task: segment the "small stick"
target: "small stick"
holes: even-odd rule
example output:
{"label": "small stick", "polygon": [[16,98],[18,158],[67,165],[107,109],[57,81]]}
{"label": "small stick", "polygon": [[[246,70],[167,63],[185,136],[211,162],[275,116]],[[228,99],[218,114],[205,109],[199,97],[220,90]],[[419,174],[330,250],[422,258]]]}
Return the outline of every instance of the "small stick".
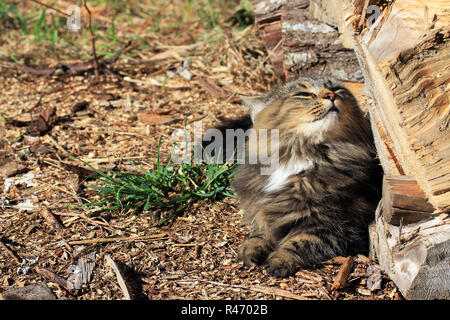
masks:
{"label": "small stick", "polygon": [[348,256],[345,262],[341,267],[339,271],[331,288],[333,290],[341,289],[345,287],[346,285],[347,279],[352,269],[354,261],[353,257],[349,256]]}
{"label": "small stick", "polygon": [[20,265],[21,263],[20,259],[17,256],[17,255],[6,246],[0,238],[0,247],[2,247],[8,254],[9,255]]}
{"label": "small stick", "polygon": [[69,152],[64,149],[50,134],[48,134],[44,137],[46,138],[59,150],[64,154],[68,154]]}
{"label": "small stick", "polygon": [[58,9],[47,4],[41,2],[37,0],[30,0],[40,5],[55,11],[67,17],[69,17],[69,14],[66,13]]}
{"label": "small stick", "polygon": [[40,267],[36,266],[34,270],[45,278],[52,282],[56,283],[61,286],[67,290],[70,290],[68,286],[67,280],[63,278],[51,271],[47,269]]}
{"label": "small stick", "polygon": [[318,288],[320,292],[324,295],[327,300],[333,300],[331,296],[328,293],[326,289],[322,286]]}
{"label": "small stick", "polygon": [[171,246],[180,247],[196,247],[199,245],[195,243],[176,243]]}
{"label": "small stick", "polygon": [[[98,221],[88,217],[84,214],[70,213],[55,213],[56,215],[61,216],[68,216],[73,217],[73,220],[79,219],[83,219],[87,221],[91,224],[100,226],[105,228],[111,231],[115,231],[115,229],[113,229],[117,226],[101,221]],[[64,223],[68,223],[68,220],[65,220]]]}
{"label": "small stick", "polygon": [[306,279],[315,282],[319,282],[323,281],[323,278],[320,276],[311,272],[307,272],[306,270],[301,270],[297,272],[296,275],[297,276],[303,279]]}
{"label": "small stick", "polygon": [[99,65],[98,58],[96,53],[95,36],[92,27],[92,19],[91,12],[87,5],[86,0],[83,0],[83,4],[88,14],[88,28],[90,32],[92,45],[92,51],[94,67],[95,75],[96,79],[100,78],[99,77]]}
{"label": "small stick", "polygon": [[55,229],[58,233],[63,231],[64,229],[64,227],[55,217],[47,208],[42,208],[40,211],[40,213],[45,219],[49,225]]}
{"label": "small stick", "polygon": [[[252,72],[246,80],[246,82],[250,81],[257,73],[261,69],[263,68],[264,64],[275,52],[283,42],[283,41],[281,38],[280,40],[275,46],[268,54],[259,64]],[[229,96],[228,101],[230,98]]]}
{"label": "small stick", "polygon": [[250,290],[262,293],[275,295],[296,300],[311,300],[307,298],[290,292],[289,291],[277,288],[269,287],[257,286],[253,286],[255,287],[249,287]]}
{"label": "small stick", "polygon": [[236,288],[249,291],[253,291],[261,293],[279,296],[296,300],[311,300],[303,296],[298,295],[282,289],[270,287],[258,286],[247,287],[238,285],[232,285],[209,280],[192,278],[193,279],[184,279],[182,282],[188,281],[191,282],[199,281],[231,288]]}
{"label": "small stick", "polygon": [[361,28],[363,25],[367,11],[368,6],[369,2],[369,0],[365,0],[361,15],[360,20],[358,26],[358,28]]}
{"label": "small stick", "polygon": [[125,300],[131,300],[131,297],[123,277],[117,265],[113,259],[108,255],[107,256],[106,254],[105,259],[107,263],[113,270],[115,274],[118,281],[120,287],[124,295]]}
{"label": "small stick", "polygon": [[151,240],[164,239],[168,236],[164,233],[165,234],[158,234],[143,236],[134,236],[115,238],[98,238],[94,239],[82,240],[68,241],[69,244],[72,245],[93,244],[98,243],[106,243],[120,241],[132,241]]}
{"label": "small stick", "polygon": [[174,233],[170,231],[166,230],[163,230],[164,233],[178,244],[186,244],[190,241],[187,241],[178,236]]}

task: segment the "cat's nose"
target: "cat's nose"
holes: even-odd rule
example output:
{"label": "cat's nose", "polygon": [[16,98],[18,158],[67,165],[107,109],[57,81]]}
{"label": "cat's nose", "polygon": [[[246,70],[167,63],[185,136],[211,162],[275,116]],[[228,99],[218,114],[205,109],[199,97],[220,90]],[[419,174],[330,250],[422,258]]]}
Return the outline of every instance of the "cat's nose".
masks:
{"label": "cat's nose", "polygon": [[322,97],[325,99],[327,99],[333,102],[334,102],[336,96],[335,95],[333,92],[328,92]]}

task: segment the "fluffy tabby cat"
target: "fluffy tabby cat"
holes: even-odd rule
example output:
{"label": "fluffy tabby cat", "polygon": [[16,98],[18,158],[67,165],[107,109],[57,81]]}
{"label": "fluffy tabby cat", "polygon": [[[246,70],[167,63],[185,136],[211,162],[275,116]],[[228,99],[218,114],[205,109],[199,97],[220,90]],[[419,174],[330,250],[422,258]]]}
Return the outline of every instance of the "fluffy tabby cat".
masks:
{"label": "fluffy tabby cat", "polygon": [[381,169],[375,156],[369,120],[363,115],[351,93],[338,82],[332,79],[301,78],[295,81],[287,83],[259,98],[243,99],[243,103],[249,108],[256,135],[259,129],[279,129],[279,143],[272,141],[265,151],[278,152],[278,162],[270,174],[261,174],[262,163],[240,165],[233,186],[244,212],[244,221],[251,225],[251,234],[240,248],[240,258],[247,264],[264,265],[269,274],[278,277],[284,277],[294,274],[297,266],[305,268],[339,255],[351,255],[368,252],[368,224],[373,218],[376,206],[380,198]]}

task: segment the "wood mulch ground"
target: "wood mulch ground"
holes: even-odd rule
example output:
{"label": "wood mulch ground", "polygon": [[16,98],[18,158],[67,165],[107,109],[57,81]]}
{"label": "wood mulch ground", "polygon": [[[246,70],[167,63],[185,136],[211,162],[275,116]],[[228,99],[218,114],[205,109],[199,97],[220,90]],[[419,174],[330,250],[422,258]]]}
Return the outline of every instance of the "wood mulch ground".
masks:
{"label": "wood mulch ground", "polygon": [[[120,171],[134,171],[131,161],[145,169],[153,169],[159,138],[162,158],[167,159],[173,147],[172,132],[185,127],[192,133],[194,121],[202,120],[203,129],[217,125],[220,119],[237,117],[246,113],[233,94],[254,94],[266,90],[276,83],[265,49],[254,25],[240,31],[227,27],[218,32],[209,30],[205,38],[193,44],[189,35],[205,29],[195,19],[178,30],[170,30],[146,37],[151,46],[143,50],[131,49],[111,67],[123,77],[103,73],[97,81],[91,71],[75,75],[38,76],[19,68],[10,58],[0,56],[0,111],[0,292],[44,281],[57,298],[83,300],[122,299],[128,296],[135,299],[402,299],[391,279],[384,275],[378,276],[372,260],[363,256],[356,257],[347,280],[342,289],[331,289],[346,259],[342,258],[305,270],[299,270],[294,276],[281,280],[268,276],[262,267],[245,267],[237,259],[238,248],[250,230],[242,225],[237,200],[228,198],[220,202],[204,201],[196,204],[171,223],[162,227],[155,227],[155,216],[151,211],[133,215],[118,211],[101,214],[78,208],[81,203],[95,199],[95,191],[87,188],[89,171],[83,163],[70,157],[69,153],[96,167],[105,167]],[[65,59],[56,57],[46,42],[37,44],[21,35],[17,30],[11,30],[0,41],[0,52],[13,52],[23,63],[33,61],[32,57],[39,57],[38,66],[53,67]],[[68,288],[66,280],[75,276],[75,266],[92,268],[92,275],[77,289]],[[131,26],[116,27],[121,33],[134,32]],[[121,274],[115,272],[107,255],[113,260]],[[188,70],[191,76],[189,80],[183,76],[183,70]],[[373,284],[374,279],[382,281],[379,287]],[[86,42],[84,48],[88,53],[90,43]],[[69,46],[60,49],[72,50]],[[164,10],[170,10],[173,3]]]}

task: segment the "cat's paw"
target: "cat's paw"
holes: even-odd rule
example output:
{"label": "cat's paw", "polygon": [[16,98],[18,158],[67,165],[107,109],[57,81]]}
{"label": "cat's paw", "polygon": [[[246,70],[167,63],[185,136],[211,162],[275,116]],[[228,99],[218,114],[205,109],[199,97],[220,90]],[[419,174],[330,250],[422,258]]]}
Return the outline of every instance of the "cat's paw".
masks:
{"label": "cat's paw", "polygon": [[275,251],[268,257],[265,264],[265,268],[269,275],[278,278],[284,278],[295,274],[296,268],[296,263],[292,256],[285,252],[281,251]]}
{"label": "cat's paw", "polygon": [[245,265],[262,265],[266,259],[268,255],[270,250],[268,244],[264,239],[256,238],[250,238],[244,242],[240,249],[239,258],[243,261]]}

